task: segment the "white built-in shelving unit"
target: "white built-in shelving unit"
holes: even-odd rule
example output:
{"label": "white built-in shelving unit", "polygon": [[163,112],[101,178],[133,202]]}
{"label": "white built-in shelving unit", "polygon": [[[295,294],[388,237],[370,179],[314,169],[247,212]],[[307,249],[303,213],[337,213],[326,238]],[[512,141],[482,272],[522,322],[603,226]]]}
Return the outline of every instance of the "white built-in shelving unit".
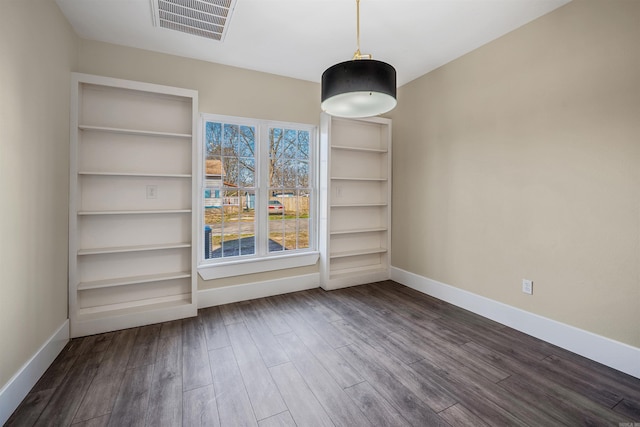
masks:
{"label": "white built-in shelving unit", "polygon": [[77,73],[72,73],[72,90],[70,169],[69,314],[72,337],[81,336],[193,316],[197,314],[196,291],[196,216],[192,210],[192,201],[198,196],[195,182],[197,91]]}
{"label": "white built-in shelving unit", "polygon": [[332,117],[323,113],[321,117],[321,215],[320,222],[321,286],[326,289],[333,289],[388,279],[390,262],[391,186],[391,120],[383,118],[347,119]]}

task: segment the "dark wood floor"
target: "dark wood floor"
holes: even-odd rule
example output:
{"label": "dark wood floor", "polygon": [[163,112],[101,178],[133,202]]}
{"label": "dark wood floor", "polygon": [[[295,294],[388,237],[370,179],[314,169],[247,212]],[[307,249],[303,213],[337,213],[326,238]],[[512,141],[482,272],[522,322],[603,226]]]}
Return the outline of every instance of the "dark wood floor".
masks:
{"label": "dark wood floor", "polygon": [[386,426],[508,426],[613,425],[640,422],[640,380],[621,373],[392,282],[385,282],[328,292],[319,289],[200,310],[198,317],[72,340],[9,420],[8,425],[165,426]]}

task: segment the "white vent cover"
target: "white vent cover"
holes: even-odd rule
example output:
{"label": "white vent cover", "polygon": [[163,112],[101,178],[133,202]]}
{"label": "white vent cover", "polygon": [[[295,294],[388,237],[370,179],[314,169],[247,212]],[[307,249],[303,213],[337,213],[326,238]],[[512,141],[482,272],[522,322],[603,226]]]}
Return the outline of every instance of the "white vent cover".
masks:
{"label": "white vent cover", "polygon": [[220,41],[224,39],[228,25],[236,0],[150,0],[154,19],[154,25],[165,28]]}

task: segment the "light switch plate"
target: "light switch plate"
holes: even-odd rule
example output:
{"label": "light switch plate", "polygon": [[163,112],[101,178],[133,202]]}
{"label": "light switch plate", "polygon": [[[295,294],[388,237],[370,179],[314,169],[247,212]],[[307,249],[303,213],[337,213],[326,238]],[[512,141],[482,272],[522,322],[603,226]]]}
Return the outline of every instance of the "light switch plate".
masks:
{"label": "light switch plate", "polygon": [[147,185],[146,188],[146,198],[149,199],[157,199],[157,185]]}

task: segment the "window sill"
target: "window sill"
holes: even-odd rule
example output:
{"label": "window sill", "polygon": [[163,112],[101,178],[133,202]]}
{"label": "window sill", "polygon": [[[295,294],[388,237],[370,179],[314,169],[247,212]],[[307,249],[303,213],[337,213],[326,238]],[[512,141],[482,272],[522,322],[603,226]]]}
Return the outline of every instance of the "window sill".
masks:
{"label": "window sill", "polygon": [[198,266],[198,273],[203,280],[211,280],[223,278],[278,270],[308,266],[316,264],[319,258],[319,251],[290,254],[265,258],[239,260],[213,264],[202,264]]}

